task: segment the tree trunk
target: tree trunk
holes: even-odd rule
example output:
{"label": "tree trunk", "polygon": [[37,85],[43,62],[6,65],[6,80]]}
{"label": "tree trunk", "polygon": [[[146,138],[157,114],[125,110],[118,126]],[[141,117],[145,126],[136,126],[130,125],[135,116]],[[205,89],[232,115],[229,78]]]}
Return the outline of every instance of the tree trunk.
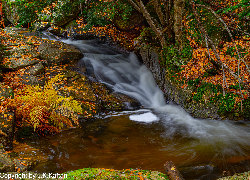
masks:
{"label": "tree trunk", "polygon": [[182,16],[184,9],[184,7],[185,3],[184,5],[185,0],[174,0],[174,26],[175,40],[177,44],[178,42],[179,48],[180,49],[182,49]]}

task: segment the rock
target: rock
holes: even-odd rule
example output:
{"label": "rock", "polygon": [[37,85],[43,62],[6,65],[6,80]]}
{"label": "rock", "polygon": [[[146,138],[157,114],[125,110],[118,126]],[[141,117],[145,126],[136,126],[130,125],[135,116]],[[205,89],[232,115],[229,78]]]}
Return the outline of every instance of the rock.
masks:
{"label": "rock", "polygon": [[109,89],[103,84],[98,82],[92,82],[91,85],[92,88],[94,93],[98,100],[99,104],[98,104],[100,109],[103,110],[127,110],[136,109],[140,108],[141,104],[137,101],[127,96],[120,93],[111,93]]}
{"label": "rock", "polygon": [[[71,21],[77,17],[80,11],[79,7],[74,4],[74,2],[72,2],[72,0],[67,3],[69,4],[64,4],[64,8],[65,6],[69,6],[71,7],[70,10],[66,11],[61,11],[62,8],[60,7],[55,8],[57,9],[53,14],[55,15],[52,15],[53,19],[53,21],[54,25],[58,26],[62,26],[66,24]],[[57,6],[62,5],[62,3],[61,5],[59,0],[59,4],[58,2]]]}
{"label": "rock", "polygon": [[72,45],[69,45],[62,42],[50,41],[44,41],[39,47],[38,45],[38,50],[40,54],[41,59],[47,60],[49,64],[54,64],[52,63],[58,64],[62,64],[71,63],[81,59],[83,56],[83,55],[77,48]]}
{"label": "rock", "polygon": [[64,36],[62,35],[63,29],[59,27],[53,26],[54,27],[50,27],[46,30],[49,32],[55,35],[60,36]]}
{"label": "rock", "polygon": [[[14,26],[17,21],[18,23],[19,17],[17,11],[17,5],[15,5],[15,0],[6,1],[4,0],[2,1],[3,3],[4,8],[5,12],[5,15],[8,20],[9,20]],[[9,1],[10,3],[10,4],[8,3]]]}
{"label": "rock", "polygon": [[67,30],[65,32],[64,30],[60,36],[65,37],[67,37],[76,40],[91,40],[95,39],[98,43],[105,43],[109,37],[105,35],[106,34],[94,30],[86,31],[82,28],[81,27],[79,28],[77,23],[74,21],[70,21],[72,22],[68,23],[65,29]]}
{"label": "rock", "polygon": [[37,59],[32,59],[29,57],[21,58],[13,57],[9,57],[7,61],[6,61],[2,64],[3,66],[3,68],[14,69],[18,69],[28,66],[38,63],[40,61]]}
{"label": "rock", "polygon": [[29,69],[25,72],[31,75],[34,75],[35,76],[44,72],[44,67],[41,62],[40,62],[36,64],[29,67]]}
{"label": "rock", "polygon": [[121,101],[122,107],[121,106],[122,110],[133,110],[140,109],[141,107],[141,103],[138,101],[124,94],[119,93],[115,92],[110,94],[112,95],[117,99],[120,101]]}
{"label": "rock", "polygon": [[26,85],[43,85],[45,84],[44,79],[41,78],[36,76],[27,74],[22,74],[24,75],[20,75],[18,76],[22,78],[22,83]]}
{"label": "rock", "polygon": [[5,150],[4,150],[2,145],[0,143],[0,173],[13,172],[14,170],[14,165],[13,161],[9,158]]}
{"label": "rock", "polygon": [[132,29],[134,32],[136,28],[137,30],[135,31],[140,32],[142,26],[146,26],[146,22],[145,19],[141,13],[136,10],[133,10],[128,18],[124,20],[119,14],[120,13],[116,13],[113,20],[114,25],[120,30],[125,31],[131,31]]}
{"label": "rock", "polygon": [[15,171],[19,172],[20,173],[27,171],[29,171],[33,169],[36,165],[36,161],[29,159],[14,159],[13,162],[14,160],[15,167]]}
{"label": "rock", "polygon": [[[179,170],[181,171],[182,175],[186,177],[187,178],[193,178],[197,179],[195,178],[203,179],[202,177],[207,177],[214,171],[215,167],[214,165],[210,164],[206,164],[202,165],[203,164],[195,166],[194,167],[190,167],[180,168]],[[207,178],[203,178],[205,179]],[[209,177],[208,179],[210,179]]]}
{"label": "rock", "polygon": [[14,133],[15,121],[14,117],[15,117],[13,112],[6,112],[1,114],[0,115],[0,129],[2,132],[2,134],[0,134],[0,139],[3,146],[5,150],[9,151],[13,149],[13,139]]}
{"label": "rock", "polygon": [[48,22],[41,21],[43,22],[38,22],[34,23],[34,30],[37,31],[42,31],[48,29],[50,27],[50,23]]}
{"label": "rock", "polygon": [[8,56],[2,64],[3,66],[3,68],[14,69],[18,69],[35,64],[39,62],[39,56],[38,52],[34,49],[34,45],[26,45],[28,44],[18,47],[20,48],[12,47],[5,51],[8,55],[6,56]]}

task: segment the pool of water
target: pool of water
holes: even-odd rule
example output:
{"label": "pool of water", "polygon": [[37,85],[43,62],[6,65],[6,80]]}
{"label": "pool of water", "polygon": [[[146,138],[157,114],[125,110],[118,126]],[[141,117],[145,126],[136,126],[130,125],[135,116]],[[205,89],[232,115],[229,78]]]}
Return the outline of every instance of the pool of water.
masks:
{"label": "pool of water", "polygon": [[[242,172],[250,170],[249,162],[250,156],[250,147],[245,144],[234,144],[230,145],[222,142],[210,143],[206,143],[199,138],[184,136],[177,133],[170,136],[168,132],[170,129],[166,125],[157,112],[147,109],[143,109],[135,111],[128,111],[103,113],[100,117],[87,122],[81,123],[81,129],[71,129],[50,137],[43,138],[30,142],[31,145],[49,156],[49,161],[38,164],[33,171],[41,173],[45,172],[52,173],[60,173],[72,170],[89,167],[98,168],[120,169],[137,168],[164,172],[164,163],[167,161],[173,161],[183,175],[185,179],[215,179],[221,177],[224,171],[228,173]],[[144,122],[138,121],[140,116],[144,118]]]}

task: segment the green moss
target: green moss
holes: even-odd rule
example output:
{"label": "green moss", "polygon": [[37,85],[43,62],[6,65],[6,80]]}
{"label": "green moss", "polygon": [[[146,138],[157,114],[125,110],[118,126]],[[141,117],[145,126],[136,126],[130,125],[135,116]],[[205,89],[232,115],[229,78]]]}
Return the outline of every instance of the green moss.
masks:
{"label": "green moss", "polygon": [[133,169],[119,170],[108,169],[94,168],[83,168],[85,169],[81,169],[70,172],[67,172],[67,180],[82,179],[118,179],[116,180],[125,179],[137,179],[141,177],[144,179],[168,179],[167,175],[164,174],[156,171],[144,170],[137,170]]}

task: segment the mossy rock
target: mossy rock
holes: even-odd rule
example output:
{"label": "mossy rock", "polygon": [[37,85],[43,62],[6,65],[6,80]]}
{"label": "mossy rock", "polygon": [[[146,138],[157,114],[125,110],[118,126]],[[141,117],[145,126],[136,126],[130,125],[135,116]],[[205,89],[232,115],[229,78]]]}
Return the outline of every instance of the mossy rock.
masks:
{"label": "mossy rock", "polygon": [[124,19],[117,13],[114,18],[113,22],[116,27],[120,30],[125,31],[129,31],[135,29],[135,28],[146,24],[145,21],[145,20],[142,14],[135,10],[133,11],[132,11],[130,16],[126,19]]}

